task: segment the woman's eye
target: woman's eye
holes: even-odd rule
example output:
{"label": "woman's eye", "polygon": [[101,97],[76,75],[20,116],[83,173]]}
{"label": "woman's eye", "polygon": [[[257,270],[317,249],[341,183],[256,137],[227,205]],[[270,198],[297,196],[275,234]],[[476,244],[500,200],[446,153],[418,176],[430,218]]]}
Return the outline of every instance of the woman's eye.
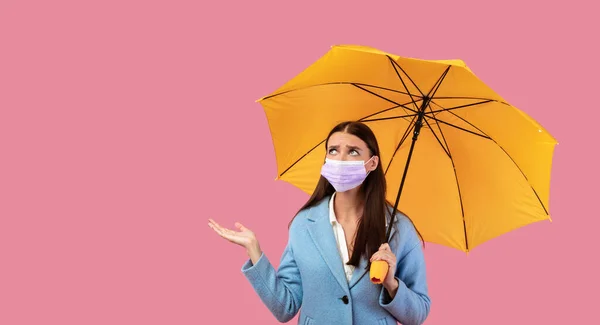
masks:
{"label": "woman's eye", "polygon": [[329,154],[335,154],[337,152],[336,149],[330,149],[329,152]]}
{"label": "woman's eye", "polygon": [[352,155],[358,155],[358,152],[355,150],[351,150],[350,153]]}

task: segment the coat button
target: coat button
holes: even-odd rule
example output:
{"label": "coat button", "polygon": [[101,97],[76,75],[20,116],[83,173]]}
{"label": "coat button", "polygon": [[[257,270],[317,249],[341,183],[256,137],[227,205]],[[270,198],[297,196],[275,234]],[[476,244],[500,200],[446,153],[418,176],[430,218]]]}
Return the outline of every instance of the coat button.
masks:
{"label": "coat button", "polygon": [[342,297],[341,300],[342,300],[344,304],[348,304],[349,302],[349,300],[347,296],[346,295]]}

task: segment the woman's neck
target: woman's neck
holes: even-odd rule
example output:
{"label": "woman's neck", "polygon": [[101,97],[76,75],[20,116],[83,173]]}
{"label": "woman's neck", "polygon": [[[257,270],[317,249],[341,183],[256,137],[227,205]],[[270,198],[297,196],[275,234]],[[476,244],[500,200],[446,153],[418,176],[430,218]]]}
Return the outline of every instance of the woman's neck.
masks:
{"label": "woman's neck", "polygon": [[337,220],[341,223],[350,222],[355,223],[362,215],[363,210],[363,206],[359,196],[359,192],[358,188],[349,191],[343,192],[336,192],[334,200],[334,207],[335,213]]}

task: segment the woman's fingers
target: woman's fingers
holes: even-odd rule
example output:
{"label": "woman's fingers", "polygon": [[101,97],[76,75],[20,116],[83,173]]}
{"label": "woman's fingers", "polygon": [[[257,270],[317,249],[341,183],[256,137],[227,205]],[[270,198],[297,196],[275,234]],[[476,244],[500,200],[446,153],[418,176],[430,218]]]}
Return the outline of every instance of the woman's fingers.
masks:
{"label": "woman's fingers", "polygon": [[238,222],[236,222],[235,225],[235,227],[239,229],[241,231],[248,231],[248,229],[240,223]]}
{"label": "woman's fingers", "polygon": [[383,261],[387,263],[390,267],[393,263],[393,262],[391,258],[386,256],[379,256],[375,258],[370,262],[379,261]]}
{"label": "woman's fingers", "polygon": [[217,222],[212,219],[209,219],[209,226],[214,229],[222,229],[222,228]]}
{"label": "woman's fingers", "polygon": [[371,261],[384,259],[385,258],[385,254],[380,251],[376,252],[371,258]]}
{"label": "woman's fingers", "polygon": [[372,262],[376,260],[383,260],[385,261],[392,266],[395,264],[395,257],[391,252],[391,251],[384,250],[380,250],[374,254],[373,255],[370,260]]}
{"label": "woman's fingers", "polygon": [[218,234],[223,237],[228,236],[226,237],[231,237],[233,234],[234,233],[230,230],[222,227],[212,219],[209,219],[209,227],[210,227]]}
{"label": "woman's fingers", "polygon": [[[241,232],[237,232],[230,229],[225,228],[221,226],[213,220],[209,218],[209,224],[208,222],[209,227],[215,231],[218,235],[227,240],[233,243],[244,246],[247,242],[248,236]],[[236,222],[236,227],[240,228],[237,224],[242,225]],[[246,229],[243,226],[241,227]]]}
{"label": "woman's fingers", "polygon": [[[221,226],[213,220],[211,219],[209,219],[209,226],[213,227],[220,230],[221,231],[226,234],[234,235],[238,232],[236,232],[232,230]],[[240,229],[241,231],[245,231],[248,229],[246,228],[238,222],[235,223],[236,228]]]}
{"label": "woman's fingers", "polygon": [[223,227],[210,218],[209,221],[209,226],[210,226],[214,229],[216,229],[225,234],[229,234],[231,235],[235,234],[235,232],[229,229]]}
{"label": "woman's fingers", "polygon": [[379,249],[382,250],[391,251],[390,247],[388,243],[385,243],[381,245]]}
{"label": "woman's fingers", "polygon": [[223,228],[219,226],[216,222],[212,221],[214,222],[209,222],[209,227],[215,231],[218,234],[222,236],[224,235],[224,233]]}
{"label": "woman's fingers", "polygon": [[221,236],[222,238],[226,239],[231,242],[239,244],[240,242],[240,238],[236,234],[231,232],[230,230],[228,233],[227,229],[225,229],[213,227],[213,228],[217,234]]}
{"label": "woman's fingers", "polygon": [[376,260],[382,260],[388,263],[388,264],[390,268],[395,267],[396,263],[396,257],[391,250],[389,244],[386,243],[381,245],[378,251],[372,256],[371,261],[372,262]]}
{"label": "woman's fingers", "polygon": [[388,243],[383,243],[385,244],[380,245],[379,250],[375,253],[371,259],[371,261],[386,255],[392,254],[390,247]]}

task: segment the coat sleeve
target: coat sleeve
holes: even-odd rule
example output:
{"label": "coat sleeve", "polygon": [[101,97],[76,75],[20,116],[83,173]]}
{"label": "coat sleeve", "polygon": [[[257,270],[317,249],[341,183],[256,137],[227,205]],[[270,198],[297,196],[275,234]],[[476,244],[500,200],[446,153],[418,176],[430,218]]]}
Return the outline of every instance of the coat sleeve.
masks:
{"label": "coat sleeve", "polygon": [[426,278],[426,267],[421,243],[415,235],[412,241],[410,239],[407,252],[400,256],[396,267],[395,277],[398,281],[399,285],[396,295],[391,299],[386,289],[382,288],[379,300],[379,304],[385,309],[399,322],[404,325],[419,325],[424,323],[429,313],[431,302],[428,293],[428,288]]}
{"label": "coat sleeve", "polygon": [[293,252],[289,241],[281,257],[278,270],[274,269],[264,252],[254,266],[249,259],[242,267],[242,272],[248,280],[258,295],[266,306],[279,322],[287,322],[295,316],[301,307],[303,294],[300,273],[295,261]]}

